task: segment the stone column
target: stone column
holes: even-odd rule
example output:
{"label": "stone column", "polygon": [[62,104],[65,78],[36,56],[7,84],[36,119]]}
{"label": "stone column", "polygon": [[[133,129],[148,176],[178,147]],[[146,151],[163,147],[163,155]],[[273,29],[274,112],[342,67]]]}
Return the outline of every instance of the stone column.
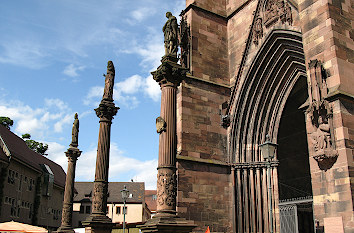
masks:
{"label": "stone column", "polygon": [[157,214],[143,225],[138,227],[144,232],[161,232],[165,233],[170,232],[191,232],[195,225],[190,224],[184,219],[177,216],[176,206],[177,190],[176,161],[177,140],[176,131],[176,110],[177,88],[181,82],[186,73],[186,69],[182,68],[177,62],[178,59],[175,56],[163,56],[162,63],[156,71],[152,72],[154,80],[158,82],[161,88],[161,116],[156,119],[157,132],[160,134],[159,139],[159,151],[157,185]]}
{"label": "stone column", "polygon": [[83,223],[86,227],[86,231],[97,232],[110,232],[113,225],[112,220],[106,216],[108,186],[109,155],[110,147],[110,135],[112,119],[116,114],[119,108],[113,103],[113,89],[115,72],[113,64],[110,60],[107,67],[107,75],[105,75],[105,83],[104,94],[99,107],[95,110],[97,115],[100,119],[100,123],[98,143],[96,165],[94,187],[93,187],[92,210],[91,214]]}
{"label": "stone column", "polygon": [[78,142],[79,123],[77,114],[75,114],[75,120],[73,126],[73,134],[72,141],[69,148],[65,153],[68,159],[68,166],[67,170],[65,187],[64,198],[62,213],[61,225],[56,232],[74,232],[72,225],[73,200],[74,186],[76,164],[77,158],[81,155],[81,151],[77,148]]}

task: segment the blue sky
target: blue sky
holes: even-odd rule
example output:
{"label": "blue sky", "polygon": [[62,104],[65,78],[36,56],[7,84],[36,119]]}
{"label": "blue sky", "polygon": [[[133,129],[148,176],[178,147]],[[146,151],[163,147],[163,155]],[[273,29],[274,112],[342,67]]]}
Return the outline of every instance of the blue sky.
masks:
{"label": "blue sky", "polygon": [[156,172],[158,152],[158,136],[155,125],[155,119],[160,113],[160,90],[158,84],[151,78],[150,71],[156,69],[164,52],[162,27],[166,20],[165,15],[166,11],[170,11],[177,17],[185,5],[185,0],[125,0],[113,1],[103,0],[97,1],[90,0],[60,1],[46,0],[15,0],[3,2],[0,11],[0,115],[11,117],[14,121],[13,132],[20,136],[25,133],[30,133],[35,140],[45,142],[49,145],[48,157],[61,165],[66,172],[67,160],[64,153],[71,141],[71,130],[75,112],[78,112],[80,121],[79,148],[83,152],[77,163],[76,181],[93,181],[95,165],[99,123],[93,109],[97,107],[103,93],[104,77],[108,60],[113,60],[116,70],[114,95],[115,103],[121,108],[112,123],[110,174],[109,181],[145,181],[147,189],[156,189]]}

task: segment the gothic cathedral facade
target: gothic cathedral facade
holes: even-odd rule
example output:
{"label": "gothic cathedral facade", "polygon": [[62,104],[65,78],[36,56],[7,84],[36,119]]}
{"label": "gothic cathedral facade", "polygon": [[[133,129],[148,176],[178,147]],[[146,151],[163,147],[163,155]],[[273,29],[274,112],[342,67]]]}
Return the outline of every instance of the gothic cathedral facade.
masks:
{"label": "gothic cathedral facade", "polygon": [[[354,144],[354,76],[353,9],[350,1],[312,0],[187,0],[181,24],[181,37],[186,37],[181,44],[181,63],[191,71],[179,87],[177,98],[177,167],[178,179],[177,210],[180,216],[190,220],[198,226],[193,232],[204,232],[209,225],[211,232],[270,232],[270,225],[274,226],[274,232],[290,233],[335,232],[354,232],[353,212],[354,174],[353,154]],[[271,171],[267,174],[267,165],[258,147],[266,140],[266,135],[279,146],[271,165]],[[271,184],[271,198],[267,191]]]}

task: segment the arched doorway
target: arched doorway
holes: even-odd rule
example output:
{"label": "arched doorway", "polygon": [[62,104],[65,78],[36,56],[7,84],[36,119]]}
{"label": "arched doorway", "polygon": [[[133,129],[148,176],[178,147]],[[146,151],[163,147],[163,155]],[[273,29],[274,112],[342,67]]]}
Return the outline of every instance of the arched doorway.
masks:
{"label": "arched doorway", "polygon": [[279,209],[280,217],[280,229],[282,233],[314,233],[312,198],[312,190],[308,150],[307,138],[305,120],[305,116],[300,107],[308,99],[307,80],[305,76],[300,76],[292,90],[286,102],[280,122],[277,141],[278,143],[278,159],[279,163],[278,168]]}
{"label": "arched doorway", "polygon": [[[235,185],[235,226],[236,232],[269,232],[271,223],[275,232],[299,233],[299,226],[293,231],[281,231],[282,222],[287,223],[283,218],[280,222],[279,207],[279,200],[287,199],[284,193],[288,190],[283,188],[283,184],[288,185],[287,181],[288,174],[278,170],[280,163],[284,163],[290,154],[286,154],[288,148],[281,141],[280,152],[282,161],[276,157],[272,163],[272,169],[270,177],[272,181],[273,191],[271,204],[274,211],[269,211],[269,203],[270,199],[267,192],[268,185],[267,165],[259,151],[258,145],[264,142],[268,133],[272,141],[279,144],[278,140],[288,137],[287,124],[292,124],[292,118],[285,119],[291,112],[295,112],[298,120],[302,125],[300,130],[301,134],[293,134],[306,141],[304,113],[297,108],[306,101],[307,93],[306,68],[303,50],[301,33],[282,29],[274,29],[267,36],[254,58],[245,75],[241,80],[233,101],[233,120],[230,126],[232,128],[230,136],[230,159],[235,169],[234,175]],[[302,156],[302,162],[308,163],[308,156]],[[302,141],[301,148],[307,149],[307,144]],[[281,179],[281,191],[279,191],[278,178]],[[298,221],[303,215],[295,219],[293,214],[294,221]],[[311,181],[305,183],[311,188]],[[289,198],[296,198],[296,195],[290,195]],[[312,196],[307,194],[300,197]],[[307,155],[307,150],[302,152]],[[298,121],[293,127],[297,127]],[[293,133],[297,129],[292,129]]]}

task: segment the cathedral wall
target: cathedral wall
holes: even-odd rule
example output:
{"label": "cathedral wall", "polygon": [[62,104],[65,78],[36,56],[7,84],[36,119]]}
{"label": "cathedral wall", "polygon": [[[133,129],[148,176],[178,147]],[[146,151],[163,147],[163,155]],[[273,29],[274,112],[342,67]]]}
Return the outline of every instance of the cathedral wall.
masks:
{"label": "cathedral wall", "polygon": [[312,180],[314,200],[314,213],[320,227],[324,227],[325,232],[332,224],[330,222],[335,220],[343,222],[344,232],[350,232],[354,229],[353,214],[353,173],[354,125],[354,102],[353,98],[354,90],[354,81],[353,77],[354,73],[353,38],[352,30],[353,20],[353,9],[350,5],[350,1],[331,1],[299,0],[300,19],[303,35],[303,40],[306,63],[307,66],[311,60],[318,60],[322,62],[327,77],[326,82],[329,92],[326,98],[333,109],[333,133],[335,148],[338,154],[338,157],[332,168],[326,171],[320,169],[317,163],[312,157],[314,154],[313,144],[311,141],[311,136],[315,130],[309,118],[307,126]]}
{"label": "cathedral wall", "polygon": [[[245,49],[247,39],[250,32],[250,27],[252,23],[253,17],[252,12],[256,9],[257,1],[252,1],[248,4],[236,14],[231,18],[229,19],[227,27],[228,29],[228,45],[229,65],[230,81],[231,85],[234,85],[236,76],[241,63],[242,56]],[[235,1],[229,1],[232,2],[237,2]]]}
{"label": "cathedral wall", "polygon": [[204,11],[198,8],[192,8],[187,13],[187,21],[189,22],[191,29],[192,44],[191,73],[195,76],[204,80],[211,81],[220,84],[229,85],[227,48],[227,30],[225,18],[221,17],[209,12]]}
{"label": "cathedral wall", "polygon": [[232,206],[231,200],[232,190],[230,178],[230,167],[208,163],[202,163],[194,161],[182,160],[178,160],[178,208],[177,206],[178,215],[187,219],[191,219],[199,226],[192,231],[195,232],[205,232],[209,225],[211,232],[232,232],[231,206]]}
{"label": "cathedral wall", "polygon": [[189,6],[187,5],[193,4],[206,10],[224,16],[226,16],[226,2],[229,0],[216,0],[218,1],[212,0],[186,0],[186,5]]}

